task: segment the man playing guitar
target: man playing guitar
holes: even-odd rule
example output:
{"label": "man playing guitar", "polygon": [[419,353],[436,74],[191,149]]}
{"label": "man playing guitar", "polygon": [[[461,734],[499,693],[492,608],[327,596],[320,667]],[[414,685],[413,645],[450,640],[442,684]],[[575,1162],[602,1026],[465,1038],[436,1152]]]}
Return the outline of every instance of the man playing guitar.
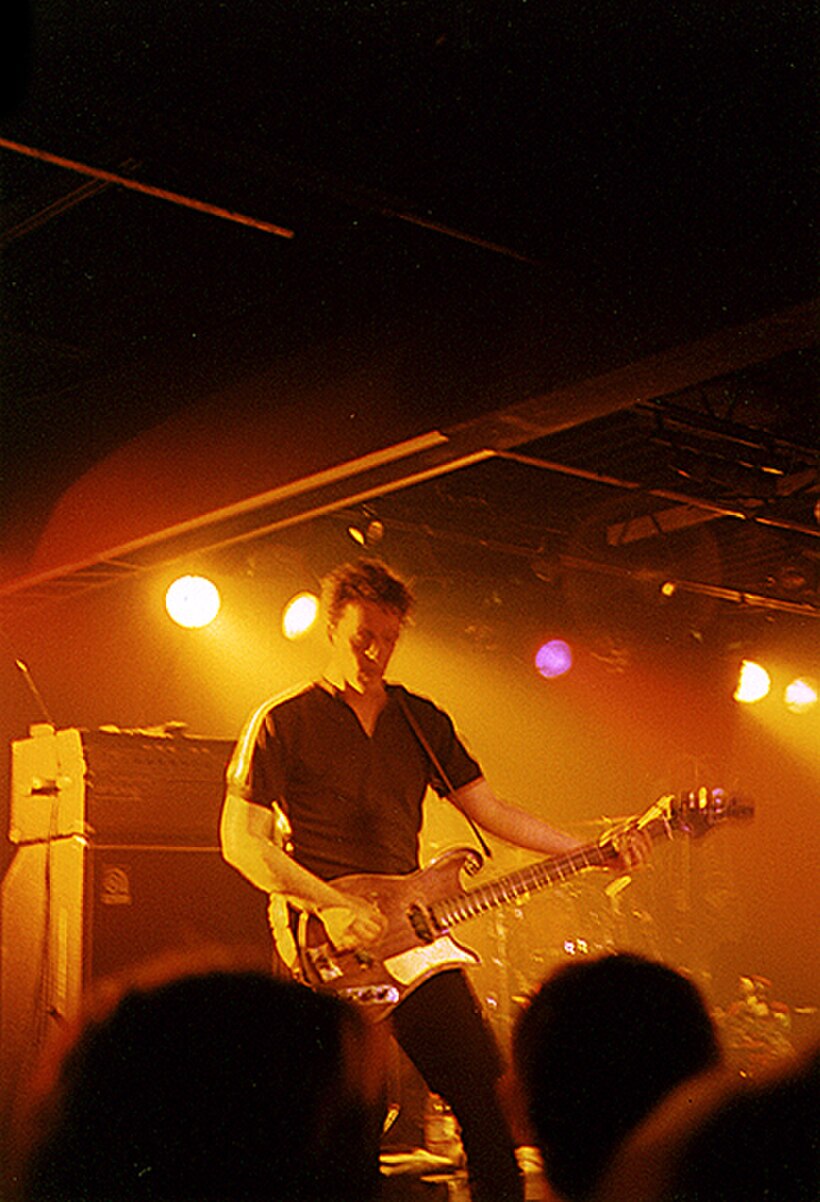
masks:
{"label": "man playing guitar", "polygon": [[[450,799],[475,824],[512,845],[548,855],[572,854],[581,843],[540,819],[498,798],[456,733],[450,718],[429,700],[385,680],[385,672],[413,602],[408,586],[378,561],[364,558],[336,569],[325,581],[324,596],[331,652],[325,677],[262,705],[246,722],[228,769],[228,786],[221,822],[222,854],[251,882],[271,895],[274,918],[312,915],[320,920],[332,949],[366,956],[385,934],[385,914],[363,892],[345,891],[342,878],[372,874],[399,877],[416,872],[423,799],[428,786]],[[447,1100],[460,1124],[473,1202],[520,1202],[524,1195],[514,1149],[495,1089],[503,1067],[495,1039],[463,970],[448,966],[425,974],[392,1006],[385,1021],[432,1091]],[[620,872],[638,865],[649,856],[650,839],[637,830],[625,837],[608,863]],[[295,962],[295,944],[286,945],[297,924],[279,921],[284,940],[278,944],[286,962]]]}

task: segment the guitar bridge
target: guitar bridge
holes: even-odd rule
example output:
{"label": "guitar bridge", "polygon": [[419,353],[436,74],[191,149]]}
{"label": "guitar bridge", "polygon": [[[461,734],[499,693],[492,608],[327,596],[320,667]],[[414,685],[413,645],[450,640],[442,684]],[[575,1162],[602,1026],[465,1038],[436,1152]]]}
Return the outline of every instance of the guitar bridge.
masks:
{"label": "guitar bridge", "polygon": [[380,985],[341,988],[336,991],[340,997],[365,1007],[370,1006],[388,1006],[392,1007],[398,1004],[400,997],[399,991],[395,986],[387,984]]}

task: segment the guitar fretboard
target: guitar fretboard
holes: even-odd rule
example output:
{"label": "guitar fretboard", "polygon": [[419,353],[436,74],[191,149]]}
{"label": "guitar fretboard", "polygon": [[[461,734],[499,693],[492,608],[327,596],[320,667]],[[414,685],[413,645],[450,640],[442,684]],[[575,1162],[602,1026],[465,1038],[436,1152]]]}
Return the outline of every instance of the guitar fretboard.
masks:
{"label": "guitar fretboard", "polygon": [[430,907],[432,916],[438,928],[443,930],[505,904],[525,899],[531,894],[569,879],[587,868],[601,867],[616,857],[617,852],[612,844],[593,844],[581,848],[567,855],[538,862],[490,882],[485,885],[436,902]]}

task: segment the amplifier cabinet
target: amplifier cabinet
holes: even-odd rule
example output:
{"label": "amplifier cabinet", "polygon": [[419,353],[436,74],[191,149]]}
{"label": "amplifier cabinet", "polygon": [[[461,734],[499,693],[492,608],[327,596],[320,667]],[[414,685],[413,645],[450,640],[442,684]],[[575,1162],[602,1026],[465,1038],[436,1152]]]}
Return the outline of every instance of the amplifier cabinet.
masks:
{"label": "amplifier cabinet", "polygon": [[42,724],[32,727],[30,738],[12,741],[12,782],[10,840],[19,844],[81,834],[104,842],[216,846],[226,767],[233,748],[233,741],[171,732],[61,729]]}
{"label": "amplifier cabinet", "polygon": [[166,954],[192,952],[216,946],[234,953],[241,962],[269,970],[273,961],[266,915],[267,898],[225,862],[216,848],[141,846],[94,844],[76,835],[18,847],[2,886],[2,933],[0,939],[0,1086],[5,1113],[39,1052],[80,1012],[83,996],[96,979],[126,973],[140,963]]}

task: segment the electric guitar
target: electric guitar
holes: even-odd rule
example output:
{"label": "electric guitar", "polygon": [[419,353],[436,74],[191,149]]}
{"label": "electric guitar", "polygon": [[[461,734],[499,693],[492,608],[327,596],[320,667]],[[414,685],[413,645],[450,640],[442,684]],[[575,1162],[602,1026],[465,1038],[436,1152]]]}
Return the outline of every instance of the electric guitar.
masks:
{"label": "electric guitar", "polygon": [[726,796],[723,791],[702,789],[684,794],[663,796],[639,817],[623,825],[603,842],[586,845],[568,854],[548,858],[466,891],[461,884],[462,873],[473,876],[483,865],[483,858],[473,849],[461,848],[448,851],[425,868],[406,875],[352,875],[334,880],[336,888],[375,903],[386,921],[384,933],[376,943],[358,949],[339,951],[331,943],[318,916],[301,913],[296,934],[297,958],[296,976],[315,989],[331,991],[362,1006],[365,1017],[375,1022],[386,1017],[408,993],[435,973],[460,965],[479,963],[479,957],[450,936],[452,927],[506,904],[520,904],[535,893],[593,867],[603,867],[617,858],[616,837],[631,829],[647,832],[652,838],[671,837],[675,830],[696,837],[729,819],[751,818],[754,806]]}

